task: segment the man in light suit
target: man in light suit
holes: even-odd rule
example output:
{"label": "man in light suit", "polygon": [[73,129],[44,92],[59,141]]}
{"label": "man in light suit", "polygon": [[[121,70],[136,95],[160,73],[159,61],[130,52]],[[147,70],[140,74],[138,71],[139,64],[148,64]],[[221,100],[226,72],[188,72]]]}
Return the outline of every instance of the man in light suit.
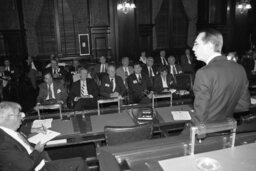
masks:
{"label": "man in light suit", "polygon": [[70,94],[71,98],[74,102],[74,109],[77,110],[92,109],[97,107],[98,89],[96,84],[93,79],[88,78],[88,71],[84,68],[80,68],[79,70],[80,80],[77,81],[73,83],[71,89]]}
{"label": "man in light suit", "polygon": [[109,65],[107,71],[108,69],[108,74],[103,77],[102,77],[101,81],[100,94],[103,98],[116,98],[124,95],[125,91],[126,91],[125,86],[121,77],[116,75],[115,72],[115,67],[113,65]]}
{"label": "man in light suit", "polygon": [[222,56],[221,52],[223,44],[223,38],[221,33],[215,30],[211,29],[209,30],[205,30],[200,32],[195,41],[193,49],[198,60],[203,61],[206,65],[197,71],[193,89],[195,97],[194,102],[194,106],[195,112],[192,116],[194,123],[205,123],[215,121],[220,121],[225,119],[228,117],[233,117],[233,113],[236,111],[245,111],[249,110],[250,98],[248,90],[248,82],[245,70],[242,66],[232,61],[228,61],[226,57]]}
{"label": "man in light suit", "polygon": [[38,97],[37,98],[37,104],[49,104],[48,101],[51,104],[55,102],[55,103],[64,104],[66,103],[67,95],[66,89],[64,88],[63,84],[59,81],[53,81],[53,79],[51,73],[44,73],[44,83],[40,84],[39,87],[40,88]]}
{"label": "man in light suit", "polygon": [[134,71],[133,67],[129,66],[129,58],[127,57],[123,57],[122,60],[122,66],[120,66],[120,67],[116,69],[116,75],[121,77],[122,78],[125,85],[127,86],[127,80],[126,82],[127,77],[133,73]]}
{"label": "man in light suit", "polygon": [[[89,170],[82,158],[78,158],[59,160],[51,161],[48,155],[44,150],[44,144],[38,143],[33,147],[28,141],[25,136],[18,131],[19,128],[25,115],[25,114],[20,111],[22,107],[18,104],[13,102],[1,102],[0,105],[0,170],[3,171],[82,171]],[[42,133],[46,132],[42,129],[34,129],[33,132],[37,133],[41,132]]]}

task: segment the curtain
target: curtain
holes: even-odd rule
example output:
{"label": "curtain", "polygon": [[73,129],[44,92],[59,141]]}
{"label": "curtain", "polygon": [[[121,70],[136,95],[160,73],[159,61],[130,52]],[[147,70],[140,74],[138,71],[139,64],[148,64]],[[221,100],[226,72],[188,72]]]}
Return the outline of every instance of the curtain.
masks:
{"label": "curtain", "polygon": [[[155,21],[158,14],[160,10],[162,3],[163,0],[152,0],[152,24],[156,24],[155,23]],[[157,43],[156,28],[155,30],[156,26],[154,25],[153,30],[153,49],[156,49],[157,47]]]}
{"label": "curtain", "polygon": [[197,30],[196,26],[197,20],[197,8],[198,0],[182,0],[183,5],[185,10],[185,12],[188,18],[188,23],[187,40],[187,45],[190,47],[192,47],[194,43],[194,40],[196,36]]}
{"label": "curtain", "polygon": [[23,0],[22,3],[23,3],[23,7],[24,21],[26,32],[26,38],[28,51],[28,55],[33,56],[37,56],[39,52],[37,37],[36,32],[36,27],[35,29],[36,23],[40,15],[44,2],[44,0]]}
{"label": "curtain", "polygon": [[66,0],[72,13],[75,20],[78,24],[78,34],[87,33],[88,31],[88,13],[87,0]]}

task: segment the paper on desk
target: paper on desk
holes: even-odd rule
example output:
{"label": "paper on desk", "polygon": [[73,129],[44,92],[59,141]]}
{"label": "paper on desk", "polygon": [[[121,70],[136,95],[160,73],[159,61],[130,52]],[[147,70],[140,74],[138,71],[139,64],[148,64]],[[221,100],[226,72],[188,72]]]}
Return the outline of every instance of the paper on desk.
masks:
{"label": "paper on desk", "polygon": [[52,127],[52,123],[53,119],[52,118],[50,119],[38,120],[34,120],[32,126],[32,128],[38,128],[42,127],[42,125],[46,128],[48,129]]}
{"label": "paper on desk", "polygon": [[251,104],[256,104],[256,99],[255,98],[251,98]]}
{"label": "paper on desk", "polygon": [[171,112],[174,120],[191,120],[191,117],[188,111],[173,111]]}
{"label": "paper on desk", "polygon": [[51,140],[61,134],[58,132],[53,131],[51,130],[47,130],[47,133],[46,134],[40,133],[36,134],[36,135],[29,138],[28,141],[34,144],[36,144],[40,142],[43,144]]}

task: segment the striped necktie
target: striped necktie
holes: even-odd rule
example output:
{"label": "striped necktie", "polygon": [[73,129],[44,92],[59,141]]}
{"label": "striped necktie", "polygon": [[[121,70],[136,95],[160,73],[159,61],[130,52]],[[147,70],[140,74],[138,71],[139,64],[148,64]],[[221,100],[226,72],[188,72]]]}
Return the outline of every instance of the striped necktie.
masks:
{"label": "striped necktie", "polygon": [[87,86],[86,81],[82,81],[81,94],[82,97],[88,95]]}

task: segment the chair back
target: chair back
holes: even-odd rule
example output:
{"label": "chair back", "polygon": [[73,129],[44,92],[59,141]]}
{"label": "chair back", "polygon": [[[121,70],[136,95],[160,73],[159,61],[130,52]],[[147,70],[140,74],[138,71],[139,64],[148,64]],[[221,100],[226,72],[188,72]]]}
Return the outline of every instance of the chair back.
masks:
{"label": "chair back", "polygon": [[180,74],[176,75],[176,77],[177,89],[182,90],[188,90],[188,91],[192,90],[193,86],[192,76],[191,74],[187,74],[183,73],[184,74]]}
{"label": "chair back", "polygon": [[105,126],[104,129],[107,145],[118,145],[133,142],[149,139],[152,137],[153,125],[151,124],[140,124],[142,125],[132,126]]}

